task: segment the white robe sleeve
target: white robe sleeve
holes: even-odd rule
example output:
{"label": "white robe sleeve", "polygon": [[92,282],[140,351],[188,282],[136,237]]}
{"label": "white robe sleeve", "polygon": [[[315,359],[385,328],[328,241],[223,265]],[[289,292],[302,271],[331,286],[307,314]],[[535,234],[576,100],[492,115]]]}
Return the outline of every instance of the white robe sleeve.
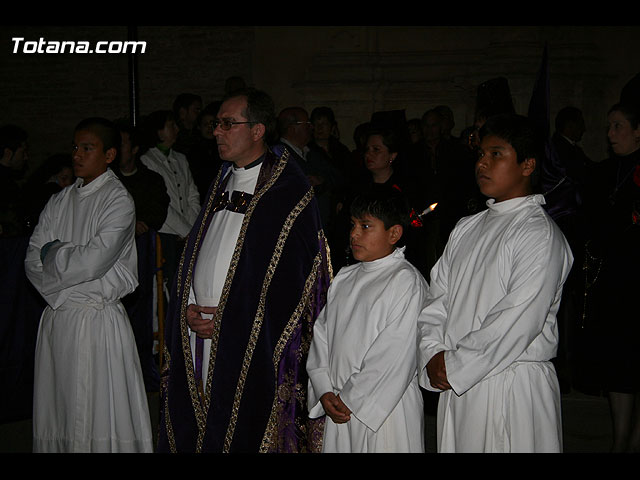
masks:
{"label": "white robe sleeve", "polygon": [[187,235],[191,229],[191,227],[195,222],[200,212],[201,207],[200,202],[200,195],[196,185],[193,179],[188,163],[186,166],[186,174],[189,194],[188,195],[188,199],[189,211],[187,217],[188,217],[188,221],[191,225],[185,236]]}
{"label": "white robe sleeve", "polygon": [[391,413],[416,375],[416,357],[417,319],[424,304],[426,286],[416,278],[414,273],[404,270],[388,288],[391,294],[389,300],[393,305],[390,309],[385,328],[380,332],[368,350],[356,372],[350,376],[339,393],[342,400],[356,418],[373,431],[377,431]]}
{"label": "white robe sleeve", "polygon": [[419,384],[424,388],[431,391],[440,392],[441,390],[431,386],[426,370],[426,366],[433,356],[441,351],[449,349],[445,343],[445,327],[448,315],[447,306],[449,301],[448,294],[448,278],[450,261],[451,241],[446,246],[444,252],[432,269],[430,277],[429,289],[425,306],[419,316],[418,321],[418,342],[417,361]]}
{"label": "white robe sleeve", "polygon": [[54,230],[52,226],[52,214],[51,210],[53,203],[51,199],[45,206],[39,217],[38,222],[30,238],[25,259],[25,271],[28,278],[42,295],[41,285],[43,284],[43,266],[40,257],[40,253],[43,246],[52,241],[57,240],[54,236]]}
{"label": "white robe sleeve", "polygon": [[[44,244],[50,241],[51,231],[55,231],[55,225],[51,225],[49,208],[45,208],[41,217],[45,222],[39,222],[31,238],[25,265],[29,277],[46,301],[55,308],[64,302],[71,290],[82,291],[82,286],[101,278],[114,266],[135,234],[135,213],[133,201],[126,195],[113,198],[101,213],[101,219],[96,232],[85,244],[76,245],[68,241],[61,241],[50,248],[43,263],[40,259],[40,250]],[[137,284],[136,274],[123,270],[118,272],[123,280]]]}
{"label": "white robe sleeve", "polygon": [[500,260],[508,271],[500,280],[502,284],[495,287],[504,289],[506,293],[490,310],[484,319],[480,328],[472,331],[459,340],[454,350],[445,351],[445,364],[449,383],[456,394],[461,395],[486,377],[500,372],[520,357],[542,331],[553,303],[560,301],[561,285],[572,262],[571,255],[565,247],[563,238],[538,220],[529,223],[517,233],[504,251]]}
{"label": "white robe sleeve", "polygon": [[327,315],[325,306],[321,311],[314,324],[312,340],[308,354],[306,366],[307,372],[309,377],[307,399],[309,414],[309,418],[318,418],[325,414],[322,404],[320,402],[320,397],[327,392],[334,392],[329,373],[329,350],[327,338]]}

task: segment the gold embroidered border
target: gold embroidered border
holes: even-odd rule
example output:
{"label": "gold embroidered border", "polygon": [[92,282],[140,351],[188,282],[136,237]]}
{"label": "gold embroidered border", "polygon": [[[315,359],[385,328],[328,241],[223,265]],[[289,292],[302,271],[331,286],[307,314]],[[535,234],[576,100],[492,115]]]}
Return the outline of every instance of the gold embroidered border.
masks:
{"label": "gold embroidered border", "polygon": [[162,371],[160,372],[161,384],[160,386],[161,392],[164,392],[164,411],[165,425],[168,443],[171,452],[176,452],[175,436],[174,435],[169,412],[168,397],[168,372],[170,371],[171,357],[166,344],[164,344],[163,349],[165,361]]}
{"label": "gold embroidered border", "polygon": [[[206,419],[206,412],[204,409],[199,395],[195,378],[188,325],[186,319],[186,312],[188,305],[190,291],[195,261],[203,235],[205,225],[212,208],[213,200],[215,198],[222,173],[222,169],[220,169],[216,177],[214,189],[208,200],[203,218],[194,243],[193,253],[190,259],[181,301],[180,312],[180,321],[182,345],[186,375],[193,408],[196,419],[199,436],[203,435],[205,429]],[[185,244],[181,257],[177,274],[177,291],[180,291],[182,273],[184,266],[186,249],[187,245]]]}
{"label": "gold embroidered border", "polygon": [[324,234],[324,231],[321,231],[322,242],[321,242],[324,246],[325,252],[325,256],[327,263],[328,270],[329,274],[329,277],[330,283],[333,279],[333,269],[331,259],[331,254],[329,245],[327,240]]}
{"label": "gold embroidered border", "polygon": [[[194,254],[190,262],[186,285],[183,292],[180,311],[180,327],[183,353],[188,384],[195,415],[199,430],[203,430],[205,417],[198,399],[198,394],[194,378],[193,365],[190,346],[188,328],[186,321],[186,309],[188,305],[188,300],[190,288],[190,283],[193,271],[193,260],[195,256],[196,249],[200,242],[206,218],[208,217],[214,198],[216,194],[222,170],[223,169],[219,169],[214,183],[215,187],[209,198],[194,248]],[[166,431],[170,447],[173,454],[177,451],[168,407],[169,401],[169,395],[167,390],[165,401],[165,411]],[[181,279],[184,266],[186,247],[185,243],[176,273],[177,277],[177,292],[181,287]]]}
{"label": "gold embroidered border", "polygon": [[289,341],[299,322],[300,317],[303,311],[309,304],[310,294],[316,280],[320,265],[322,262],[322,251],[319,251],[314,260],[312,271],[306,280],[304,289],[299,302],[282,334],[279,339],[274,351],[273,360],[274,370],[274,374],[276,378],[274,389],[276,393],[272,406],[271,412],[259,451],[261,453],[266,453],[273,450],[277,442],[277,419],[279,399],[278,391],[277,387],[278,383],[278,369],[283,350]]}
{"label": "gold embroidered border", "polygon": [[165,426],[170,449],[171,453],[176,453],[177,451],[174,434],[173,430],[170,416],[169,409],[168,394],[165,398],[164,409],[165,415]]}
{"label": "gold embroidered border", "polygon": [[231,420],[226,433],[223,451],[225,453],[229,451],[237,420],[239,405],[242,395],[246,378],[261,327],[264,314],[266,294],[274,274],[286,241],[293,225],[299,214],[303,211],[315,195],[311,188],[289,214],[285,221],[279,237],[276,243],[273,254],[264,279],[257,311],[255,317],[245,355],[232,409]]}

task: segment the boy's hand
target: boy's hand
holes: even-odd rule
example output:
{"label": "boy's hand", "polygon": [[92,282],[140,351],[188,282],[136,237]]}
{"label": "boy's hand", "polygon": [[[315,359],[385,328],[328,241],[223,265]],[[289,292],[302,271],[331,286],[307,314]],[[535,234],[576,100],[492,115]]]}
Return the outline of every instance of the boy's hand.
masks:
{"label": "boy's hand", "polygon": [[347,406],[342,401],[339,396],[337,396],[332,392],[327,392],[321,396],[320,401],[322,404],[326,414],[331,418],[334,423],[339,424],[345,423],[349,421],[351,412]]}
{"label": "boy's hand", "polygon": [[432,387],[442,390],[447,390],[451,388],[450,384],[448,382],[444,357],[444,351],[441,351],[432,357],[426,366],[428,376]]}
{"label": "boy's hand", "polygon": [[213,318],[203,318],[201,313],[215,315],[218,307],[209,307],[190,304],[187,308],[187,322],[190,329],[196,333],[198,337],[207,339],[212,338],[213,334],[214,326]]}
{"label": "boy's hand", "polygon": [[40,258],[42,263],[44,263],[44,260],[51,246],[55,245],[55,244],[60,242],[57,238],[56,240],[49,242],[44,245],[43,246],[40,251]]}

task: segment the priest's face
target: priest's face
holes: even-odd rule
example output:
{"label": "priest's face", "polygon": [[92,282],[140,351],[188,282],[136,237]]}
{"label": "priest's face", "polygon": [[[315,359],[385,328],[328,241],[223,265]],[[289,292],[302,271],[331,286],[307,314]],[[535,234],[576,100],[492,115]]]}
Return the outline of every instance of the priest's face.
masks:
{"label": "priest's face", "polygon": [[[256,123],[231,124],[227,130],[220,123],[215,127],[214,132],[220,157],[224,160],[233,162],[237,167],[241,168],[258,159],[264,151],[265,147],[263,139],[265,130],[264,125]],[[243,96],[236,96],[223,102],[218,112],[217,122],[249,122],[245,115],[248,100]]]}
{"label": "priest's face", "polygon": [[402,234],[402,227],[398,224],[386,229],[382,220],[365,214],[362,218],[351,217],[351,224],[350,243],[353,256],[356,260],[366,262],[376,260],[384,257],[393,252],[396,243]]}
{"label": "priest's face", "polygon": [[117,152],[114,147],[104,152],[104,145],[99,136],[90,131],[81,131],[75,132],[72,147],[72,156],[73,168],[75,176],[84,179],[84,185],[89,183],[106,171],[108,166],[115,158]]}
{"label": "priest's face", "polygon": [[535,167],[535,159],[526,159],[518,164],[516,152],[510,143],[495,135],[491,135],[482,139],[478,151],[478,158],[475,169],[477,183],[482,194],[499,202],[513,198],[525,196],[531,193],[530,177]]}

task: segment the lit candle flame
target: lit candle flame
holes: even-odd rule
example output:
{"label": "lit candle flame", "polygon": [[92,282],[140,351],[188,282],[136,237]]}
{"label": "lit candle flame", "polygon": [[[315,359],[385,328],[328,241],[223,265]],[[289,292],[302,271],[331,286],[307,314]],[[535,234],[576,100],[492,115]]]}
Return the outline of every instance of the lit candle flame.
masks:
{"label": "lit candle flame", "polygon": [[438,203],[437,202],[432,204],[420,214],[420,217],[422,217],[427,214],[433,211],[436,207]]}

